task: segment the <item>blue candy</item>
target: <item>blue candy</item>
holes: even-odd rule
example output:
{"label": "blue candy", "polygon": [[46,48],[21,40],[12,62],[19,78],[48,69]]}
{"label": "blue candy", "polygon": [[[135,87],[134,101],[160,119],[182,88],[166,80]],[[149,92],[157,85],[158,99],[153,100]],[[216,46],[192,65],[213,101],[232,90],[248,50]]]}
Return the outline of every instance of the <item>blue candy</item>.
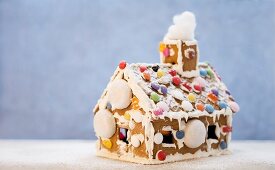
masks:
{"label": "blue candy", "polygon": [[221,141],[220,146],[221,149],[223,150],[227,148],[227,143],[225,141]]}
{"label": "blue candy", "polygon": [[180,130],[176,132],[176,135],[177,139],[182,139],[185,135],[185,134],[183,130]]}
{"label": "blue candy", "polygon": [[200,69],[200,75],[203,76],[203,77],[207,75],[207,71],[204,69]]}
{"label": "blue candy", "polygon": [[107,102],[106,109],[111,110],[112,108],[112,106],[110,102]]}
{"label": "blue candy", "polygon": [[153,89],[157,91],[159,90],[160,86],[156,83],[151,83],[152,90]]}
{"label": "blue candy", "polygon": [[205,105],[205,110],[209,113],[213,113],[214,111],[214,107],[212,105],[208,104]]}
{"label": "blue candy", "polygon": [[221,110],[222,109],[226,109],[228,106],[225,102],[221,101],[218,103],[218,104]]}
{"label": "blue candy", "polygon": [[212,89],[211,92],[218,97],[219,93],[218,90],[214,89]]}
{"label": "blue candy", "polygon": [[161,86],[160,89],[161,87],[161,92],[164,96],[165,95],[167,94],[167,90],[166,86]]}

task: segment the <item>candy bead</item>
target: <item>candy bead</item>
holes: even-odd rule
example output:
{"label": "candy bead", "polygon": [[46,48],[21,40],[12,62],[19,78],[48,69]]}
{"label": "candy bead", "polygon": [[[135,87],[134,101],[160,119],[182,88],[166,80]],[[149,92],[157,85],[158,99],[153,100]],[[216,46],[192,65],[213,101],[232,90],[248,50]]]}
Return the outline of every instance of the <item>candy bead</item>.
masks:
{"label": "candy bead", "polygon": [[220,101],[218,104],[221,110],[222,109],[226,109],[227,108],[227,104],[224,102]]}
{"label": "candy bead", "polygon": [[110,102],[107,102],[106,109],[111,110],[112,108],[112,106]]}
{"label": "candy bead", "polygon": [[154,92],[152,92],[150,96],[150,100],[151,99],[155,102],[159,102],[160,98],[158,94]]}
{"label": "candy bead", "polygon": [[143,72],[143,76],[146,81],[150,81],[151,79],[151,77],[149,73],[145,71]]}
{"label": "candy bead", "polygon": [[185,112],[186,111],[192,111],[193,109],[193,105],[188,101],[182,101],[182,104],[181,105]]}
{"label": "candy bead", "polygon": [[112,148],[112,144],[111,140],[107,139],[103,140],[102,141],[102,145],[107,148],[110,149]]}
{"label": "candy bead", "polygon": [[122,60],[121,62],[120,60],[119,67],[120,69],[124,69],[126,66],[126,61]]}
{"label": "candy bead", "polygon": [[209,113],[213,113],[214,111],[214,107],[212,105],[208,104],[205,105],[205,110]]}
{"label": "candy bead", "polygon": [[192,87],[185,82],[184,84],[183,82],[182,86],[184,87],[183,91],[184,90],[188,92],[190,92],[192,89]]}
{"label": "candy bead", "polygon": [[157,91],[161,88],[160,87],[157,83],[151,83],[151,88]]}
{"label": "candy bead", "polygon": [[194,82],[199,85],[203,88],[205,88],[207,83],[205,79],[201,77],[198,77],[194,79]]}
{"label": "candy bead", "polygon": [[166,153],[164,151],[160,150],[157,152],[157,157],[160,161],[164,161],[166,158]]}
{"label": "candy bead", "polygon": [[228,126],[224,126],[222,129],[223,132],[226,133],[232,132],[232,127]]}
{"label": "candy bead", "polygon": [[207,73],[211,78],[215,75],[214,74],[211,69],[207,69]]}
{"label": "candy bead", "polygon": [[155,66],[153,66],[152,69],[154,72],[157,72],[159,68],[159,66],[157,65]]}
{"label": "candy bead", "polygon": [[142,65],[139,67],[141,73],[143,73],[146,69],[147,71],[147,67]]}
{"label": "candy bead", "polygon": [[160,86],[161,92],[164,96],[165,95],[167,94],[167,87],[163,85]]}
{"label": "candy bead", "polygon": [[159,108],[156,109],[152,112],[157,116],[164,114],[163,113],[163,109]]}
{"label": "candy bead", "polygon": [[172,81],[175,86],[179,86],[181,84],[181,80],[178,76],[174,76],[172,79]]}
{"label": "candy bead", "polygon": [[221,141],[220,146],[221,149],[223,150],[227,148],[227,143],[225,141]]}
{"label": "candy bead", "polygon": [[200,69],[200,74],[203,78],[204,77],[207,75],[207,71],[204,69]]}
{"label": "candy bead", "polygon": [[131,103],[133,109],[136,110],[140,109],[139,103],[139,99],[136,97],[134,97],[130,100],[132,101],[132,105]]}
{"label": "candy bead", "polygon": [[219,94],[218,90],[216,89],[212,89],[211,91],[214,95],[218,96]]}
{"label": "candy bead", "polygon": [[166,44],[161,43],[159,47],[159,51],[162,52],[163,52],[166,46],[164,45]]}
{"label": "candy bead", "polygon": [[202,87],[199,85],[194,85],[194,90],[196,93],[200,93],[202,91]]}
{"label": "candy bead", "polygon": [[202,103],[198,103],[197,105],[196,103],[196,109],[202,111],[203,113],[204,109],[204,105]]}
{"label": "candy bead", "polygon": [[131,117],[129,113],[127,112],[125,112],[124,117],[126,120],[130,120],[130,116]]}
{"label": "candy bead", "polygon": [[193,103],[196,101],[196,97],[193,93],[189,93],[187,97],[190,102]]}
{"label": "candy bead", "polygon": [[225,94],[231,95],[231,94],[228,90],[224,91],[227,93]]}
{"label": "candy bead", "polygon": [[163,110],[164,111],[169,111],[169,107],[168,104],[163,101],[161,101],[157,103],[157,107]]}
{"label": "candy bead", "polygon": [[177,74],[176,70],[172,69],[169,71],[169,74],[172,76],[176,76]]}
{"label": "candy bead", "polygon": [[164,56],[167,57],[170,55],[170,51],[169,48],[164,48],[163,53]]}
{"label": "candy bead", "polygon": [[214,103],[216,103],[218,101],[218,97],[212,93],[208,94],[208,99]]}
{"label": "candy bead", "polygon": [[164,70],[163,72],[160,68],[157,72],[157,77],[160,78],[164,76],[165,75]]}
{"label": "candy bead", "polygon": [[238,112],[240,109],[239,105],[235,102],[231,101],[228,103],[228,104],[231,109],[234,113]]}
{"label": "candy bead", "polygon": [[180,130],[176,132],[176,136],[178,139],[182,139],[184,136],[184,131],[182,130]]}
{"label": "candy bead", "polygon": [[162,134],[158,132],[158,134],[157,132],[154,136],[154,142],[157,144],[161,144],[163,140],[163,135]]}

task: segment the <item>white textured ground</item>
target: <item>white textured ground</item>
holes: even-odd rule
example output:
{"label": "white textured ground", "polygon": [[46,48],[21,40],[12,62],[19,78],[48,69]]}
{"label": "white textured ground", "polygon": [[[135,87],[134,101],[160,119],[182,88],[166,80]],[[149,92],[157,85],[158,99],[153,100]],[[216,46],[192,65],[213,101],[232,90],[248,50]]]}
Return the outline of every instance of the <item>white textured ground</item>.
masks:
{"label": "white textured ground", "polygon": [[171,169],[169,170],[178,169],[233,169],[237,170],[242,169],[275,169],[275,141],[233,141],[230,146],[233,153],[232,155],[228,155],[217,157],[212,157],[193,160],[159,165],[145,165],[123,162],[101,158],[95,156],[95,143],[90,141],[70,141],[66,140],[60,141],[20,141],[0,140],[0,169],[109,169],[126,169],[130,170],[153,169]]}

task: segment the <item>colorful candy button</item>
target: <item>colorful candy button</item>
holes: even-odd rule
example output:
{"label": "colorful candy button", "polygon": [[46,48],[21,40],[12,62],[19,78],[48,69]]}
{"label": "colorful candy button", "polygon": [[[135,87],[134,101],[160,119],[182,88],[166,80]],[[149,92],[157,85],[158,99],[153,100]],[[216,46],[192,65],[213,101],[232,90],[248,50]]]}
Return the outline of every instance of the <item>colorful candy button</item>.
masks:
{"label": "colorful candy button", "polygon": [[190,102],[193,103],[196,101],[196,97],[193,93],[189,93],[187,97]]}
{"label": "colorful candy button", "polygon": [[214,107],[212,105],[208,104],[205,105],[205,110],[209,113],[213,113],[214,111]]}
{"label": "colorful candy button", "polygon": [[163,113],[163,109],[159,108],[156,109],[152,112],[157,116],[164,114]]}
{"label": "colorful candy button", "polygon": [[112,108],[112,106],[110,102],[107,102],[106,109],[111,110]]}
{"label": "colorful candy button", "polygon": [[210,68],[209,68],[206,70],[208,75],[212,78],[214,77],[214,74]]}
{"label": "colorful candy button", "polygon": [[219,95],[219,93],[217,89],[212,89],[211,92],[218,97]]}
{"label": "colorful candy button", "polygon": [[193,110],[193,105],[188,101],[182,101],[182,104],[181,105],[184,110],[184,111],[188,111],[188,112]]}
{"label": "colorful candy button", "polygon": [[176,132],[176,135],[177,139],[182,139],[183,138],[185,133],[184,132],[183,130],[180,130]]}
{"label": "colorful candy button", "polygon": [[164,96],[165,95],[167,94],[167,87],[163,85],[160,86],[161,92]]}
{"label": "colorful candy button", "polygon": [[234,113],[238,112],[240,109],[239,105],[235,102],[231,101],[229,102],[228,103],[228,104],[231,109]]}
{"label": "colorful candy button", "polygon": [[170,52],[169,48],[165,47],[167,48],[164,48],[163,53],[164,56],[166,57],[170,56]]}
{"label": "colorful candy button", "polygon": [[189,92],[193,89],[192,88],[190,85],[189,86],[187,82],[186,82],[181,85],[185,88],[182,90]]}
{"label": "colorful candy button", "polygon": [[151,83],[151,88],[154,90],[158,91],[160,88],[159,84],[155,83]]}
{"label": "colorful candy button", "polygon": [[207,75],[207,71],[204,69],[200,69],[200,74],[203,78],[204,77]]}
{"label": "colorful candy button", "polygon": [[163,52],[166,46],[164,45],[166,44],[161,43],[159,47],[159,51],[162,52]]}
{"label": "colorful candy button", "polygon": [[176,70],[172,69],[169,71],[169,74],[172,76],[176,76],[177,74]]}
{"label": "colorful candy button", "polygon": [[130,116],[131,117],[129,113],[127,112],[126,111],[124,115],[123,115],[126,120],[130,120]]}
{"label": "colorful candy button", "polygon": [[221,149],[223,150],[227,148],[227,143],[225,141],[221,141],[220,146]]}
{"label": "colorful candy button", "polygon": [[166,153],[164,151],[160,150],[157,152],[157,156],[158,160],[163,161],[166,159]]}
{"label": "colorful candy button", "polygon": [[106,139],[102,140],[102,142],[103,146],[109,149],[110,149],[112,148],[112,144],[111,140],[107,139]]}
{"label": "colorful candy button", "polygon": [[139,68],[140,72],[143,73],[146,69],[147,71],[147,67],[143,65],[142,64]]}
{"label": "colorful candy button", "polygon": [[193,87],[195,92],[198,93],[200,93],[202,91],[202,87],[199,85],[194,85]]}
{"label": "colorful candy button", "polygon": [[179,86],[181,84],[181,80],[178,76],[174,76],[172,79],[172,81],[175,86]]}
{"label": "colorful candy button", "polygon": [[209,93],[208,95],[208,99],[214,103],[216,103],[218,101],[218,97],[214,94],[213,93]]}
{"label": "colorful candy button", "polygon": [[143,74],[143,76],[146,81],[150,81],[151,79],[151,78],[150,74],[146,71],[144,71]]}
{"label": "colorful candy button", "polygon": [[196,104],[196,109],[202,111],[203,113],[204,109],[204,104],[200,103]]}
{"label": "colorful candy button", "polygon": [[157,72],[157,77],[160,78],[164,76],[165,74],[163,70],[159,69]]}
{"label": "colorful candy button", "polygon": [[226,133],[232,132],[232,127],[228,126],[224,126],[223,128],[222,126],[222,130],[225,134]]}
{"label": "colorful candy button", "polygon": [[156,103],[160,101],[160,98],[158,94],[154,92],[152,92],[150,96],[150,100],[151,98],[155,103],[156,101]]}
{"label": "colorful candy button", "polygon": [[228,106],[225,102],[221,101],[218,103],[218,104],[221,110],[222,109],[226,109]]}
{"label": "colorful candy button", "polygon": [[120,60],[119,67],[120,69],[124,69],[126,66],[126,61],[122,60],[121,62]]}
{"label": "colorful candy button", "polygon": [[134,97],[130,100],[132,101],[132,105],[131,103],[133,109],[135,110],[139,110],[140,108],[139,103],[139,99],[136,97]]}
{"label": "colorful candy button", "polygon": [[153,66],[152,69],[154,72],[157,72],[159,68],[159,65],[155,65],[157,66]]}

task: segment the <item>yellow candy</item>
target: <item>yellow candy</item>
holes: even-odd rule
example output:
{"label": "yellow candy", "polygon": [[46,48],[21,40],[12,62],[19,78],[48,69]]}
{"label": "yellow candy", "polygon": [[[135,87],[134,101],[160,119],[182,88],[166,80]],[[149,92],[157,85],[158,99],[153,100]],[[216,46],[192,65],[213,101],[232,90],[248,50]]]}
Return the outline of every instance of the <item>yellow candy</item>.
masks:
{"label": "yellow candy", "polygon": [[102,142],[103,146],[109,149],[110,149],[112,148],[112,144],[111,140],[107,139],[106,139],[102,140]]}
{"label": "yellow candy", "polygon": [[165,73],[160,69],[157,71],[157,77],[160,78],[163,76],[164,76]]}
{"label": "yellow candy", "polygon": [[164,45],[166,44],[161,43],[159,47],[159,51],[162,52],[163,52],[166,46]]}
{"label": "yellow candy", "polygon": [[125,112],[124,117],[126,120],[130,120],[130,114],[127,112]]}
{"label": "yellow candy", "polygon": [[193,93],[189,93],[187,97],[190,102],[193,103],[196,101],[196,97]]}
{"label": "yellow candy", "polygon": [[132,107],[135,111],[136,110],[140,109],[139,102],[138,98],[137,97],[133,97],[132,100]]}

